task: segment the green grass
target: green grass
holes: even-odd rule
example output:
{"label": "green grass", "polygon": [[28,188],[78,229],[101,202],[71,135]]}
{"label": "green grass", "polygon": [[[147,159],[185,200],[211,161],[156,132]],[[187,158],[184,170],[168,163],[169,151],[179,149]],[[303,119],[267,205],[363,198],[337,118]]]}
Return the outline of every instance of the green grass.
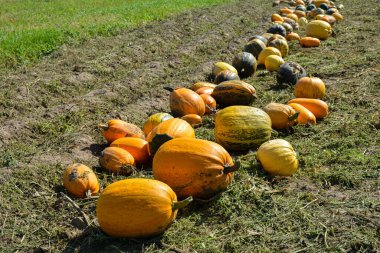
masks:
{"label": "green grass", "polygon": [[194,1],[182,0],[96,0],[89,1],[83,0],[72,0],[62,1],[58,0],[44,1],[27,0],[23,1],[9,0],[0,0],[0,68],[8,68],[34,62],[42,56],[50,54],[64,43],[76,42],[81,40],[100,35],[114,35],[126,28],[132,28],[153,20],[160,20],[171,15],[187,10],[232,1],[230,0],[198,0]]}

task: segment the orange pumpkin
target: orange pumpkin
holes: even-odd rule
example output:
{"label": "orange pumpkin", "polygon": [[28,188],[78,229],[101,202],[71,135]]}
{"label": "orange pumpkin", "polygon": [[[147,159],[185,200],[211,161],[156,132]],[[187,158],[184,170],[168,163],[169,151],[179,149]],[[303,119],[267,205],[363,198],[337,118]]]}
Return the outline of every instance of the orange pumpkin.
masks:
{"label": "orange pumpkin", "polygon": [[300,41],[300,37],[297,33],[293,32],[290,33],[286,35],[286,40],[290,41],[295,40]]}
{"label": "orange pumpkin", "polygon": [[310,37],[304,37],[299,40],[301,46],[304,47],[316,47],[320,46],[320,42],[321,43],[319,39],[318,38]]}
{"label": "orange pumpkin", "polygon": [[181,117],[188,114],[197,114],[203,116],[205,112],[205,105],[202,98],[195,92],[189,89],[185,88],[179,88],[175,89],[169,88],[165,88],[170,91],[171,91],[170,98],[169,97],[170,103],[170,107],[172,114],[176,116]]}
{"label": "orange pumpkin", "polygon": [[[103,150],[99,159],[99,164],[105,169],[111,172],[127,175],[131,174],[133,171],[133,165],[135,165],[135,160],[133,156],[127,151],[121,148],[117,147],[107,147],[107,148]],[[116,140],[117,141],[121,139]]]}
{"label": "orange pumpkin", "polygon": [[290,13],[292,14],[287,14],[287,16],[285,17],[292,19],[296,22],[298,21],[298,16],[294,13]]}
{"label": "orange pumpkin", "polygon": [[327,22],[331,25],[334,25],[336,22],[337,21],[335,17],[331,15],[324,15],[320,20],[326,21]]}
{"label": "orange pumpkin", "polygon": [[186,121],[191,125],[194,127],[196,127],[200,125],[201,123],[202,125],[202,117],[198,116],[200,115],[194,114],[190,114],[186,115],[180,118]]}
{"label": "orange pumpkin", "polygon": [[[306,17],[306,13],[303,11],[299,10],[295,10],[294,13],[296,16],[297,14],[298,19],[302,17]],[[298,23],[298,20],[297,21]]]}
{"label": "orange pumpkin", "polygon": [[281,8],[279,11],[279,12],[281,15],[285,15],[293,13],[293,10],[290,9],[285,7],[286,8]]}
{"label": "orange pumpkin", "polygon": [[156,113],[152,115],[146,120],[146,121],[143,126],[143,130],[145,135],[147,136],[157,125],[166,120],[173,118],[173,116],[167,113]]}
{"label": "orange pumpkin", "polygon": [[111,143],[110,147],[118,147],[123,149],[129,152],[133,157],[136,163],[140,164],[145,163],[148,161],[149,157],[148,146],[148,142],[139,138],[131,137],[124,137],[126,138],[122,138],[118,139]]}
{"label": "orange pumpkin", "polygon": [[161,146],[154,157],[153,164],[153,170],[154,178],[160,181],[167,183],[176,193],[180,199],[190,196],[202,199],[208,199],[225,190],[232,180],[233,172],[238,169],[235,165],[231,157],[225,149],[217,143],[205,140],[186,138],[179,138],[169,141]]}
{"label": "orange pumpkin", "polygon": [[272,14],[271,19],[272,22],[278,21],[283,22],[283,18],[278,14]]}
{"label": "orange pumpkin", "polygon": [[101,128],[102,132],[102,133],[106,140],[110,143],[119,138],[126,137],[137,137],[145,140],[145,136],[143,131],[137,126],[133,124],[120,120],[116,119],[112,119],[107,122],[107,125],[101,124],[97,125]]}
{"label": "orange pumpkin", "polygon": [[205,114],[209,114],[213,111],[215,111],[216,107],[216,100],[210,95],[206,94],[202,94],[201,97],[204,101],[206,107],[205,112]]}
{"label": "orange pumpkin", "polygon": [[79,163],[69,165],[66,169],[63,176],[63,184],[69,193],[79,198],[83,198],[87,196],[95,195],[99,190],[99,185],[97,177],[93,171],[87,166]]}
{"label": "orange pumpkin", "polygon": [[295,103],[299,104],[303,106],[313,113],[316,118],[319,119],[326,117],[328,114],[328,105],[327,103],[323,101],[318,99],[304,98],[297,98],[289,101],[288,103]]}
{"label": "orange pumpkin", "polygon": [[174,118],[163,122],[160,124],[148,135],[147,140],[149,143],[149,154],[151,155],[155,154],[159,147],[166,142],[172,139],[186,137],[195,138],[195,132],[191,125],[184,120],[178,118]]}
{"label": "orange pumpkin", "polygon": [[289,103],[288,105],[292,107],[294,110],[299,112],[299,114],[296,121],[299,123],[297,124],[304,125],[308,124],[315,125],[316,123],[316,118],[313,113],[301,105],[296,103]]}
{"label": "orange pumpkin", "polygon": [[331,15],[338,21],[340,21],[344,19],[342,15],[340,13],[336,12],[335,12]]}
{"label": "orange pumpkin", "polygon": [[294,88],[294,93],[297,98],[309,98],[322,99],[325,94],[325,92],[326,88],[324,83],[320,78],[314,77],[304,77],[300,79],[299,79],[296,84]]}
{"label": "orange pumpkin", "polygon": [[202,87],[198,89],[197,88],[196,93],[200,95],[205,94],[211,95],[214,89],[213,87]]}
{"label": "orange pumpkin", "polygon": [[263,110],[268,114],[271,119],[272,124],[272,128],[277,129],[283,129],[288,128],[289,125],[293,125],[298,116],[299,112],[298,114],[291,106],[277,103],[270,103],[264,107]]}

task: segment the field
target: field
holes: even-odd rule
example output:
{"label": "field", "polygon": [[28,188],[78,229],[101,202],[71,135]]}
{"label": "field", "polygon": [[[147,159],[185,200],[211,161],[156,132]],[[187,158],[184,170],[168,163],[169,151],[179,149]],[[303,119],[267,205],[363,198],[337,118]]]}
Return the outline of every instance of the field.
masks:
{"label": "field", "polygon": [[[251,36],[264,33],[269,26],[270,16],[274,11],[271,1],[263,0],[248,1],[242,0],[189,10],[162,20],[156,20],[130,29],[117,25],[117,33],[111,36],[86,36],[83,40],[63,45],[38,61],[32,57],[34,64],[25,64],[17,60],[17,68],[6,67],[0,77],[0,225],[0,252],[380,252],[380,65],[378,32],[380,7],[378,1],[342,0],[344,20],[335,27],[335,35],[322,43],[320,48],[305,49],[294,43],[290,43],[290,54],[285,60],[298,62],[312,75],[322,78],[327,86],[326,100],[330,106],[330,115],[312,127],[295,126],[293,134],[278,133],[277,137],[288,140],[295,148],[300,158],[300,170],[291,178],[273,178],[262,172],[256,161],[254,149],[247,153],[232,153],[243,162],[230,188],[212,203],[194,203],[180,212],[176,221],[162,237],[140,240],[117,239],[106,236],[98,227],[95,216],[96,199],[74,200],[91,219],[91,227],[84,226],[82,218],[75,209],[59,192],[66,192],[62,186],[62,172],[69,163],[81,162],[94,167],[103,187],[123,177],[105,173],[98,165],[99,152],[107,146],[96,125],[116,116],[141,126],[149,115],[156,112],[169,112],[168,99],[169,93],[162,88],[170,84],[177,86],[189,86],[197,81],[207,80],[213,63],[217,61],[231,62],[234,55],[240,51]],[[274,74],[260,70],[256,75],[245,80],[256,88],[258,97],[253,106],[261,108],[272,101],[284,103],[293,97],[293,88],[277,89]],[[196,131],[198,138],[214,140],[212,115]],[[151,166],[145,166],[132,177],[152,177]],[[65,39],[50,49],[56,49]],[[115,4],[123,1],[108,1]],[[57,1],[45,1],[52,4]]]}

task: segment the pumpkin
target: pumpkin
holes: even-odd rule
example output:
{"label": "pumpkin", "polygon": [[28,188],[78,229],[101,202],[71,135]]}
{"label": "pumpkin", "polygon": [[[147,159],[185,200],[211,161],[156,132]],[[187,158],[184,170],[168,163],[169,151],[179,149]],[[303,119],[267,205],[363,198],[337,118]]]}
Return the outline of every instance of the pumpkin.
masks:
{"label": "pumpkin", "polygon": [[295,40],[300,41],[300,37],[297,33],[293,32],[288,34],[287,33],[286,40],[290,41]]}
{"label": "pumpkin", "polygon": [[319,5],[319,9],[320,8],[326,11],[330,8],[329,7],[326,3],[323,3]]}
{"label": "pumpkin", "polygon": [[136,163],[140,164],[145,163],[148,161],[149,157],[148,146],[148,141],[137,138],[131,137],[125,137],[127,138],[122,138],[118,139],[111,143],[110,147],[118,147],[123,149],[129,152],[133,157]]}
{"label": "pumpkin", "polygon": [[268,40],[268,44],[274,40],[279,39],[281,39],[286,40],[284,39],[286,38],[281,35],[277,34],[273,34]]}
{"label": "pumpkin", "polygon": [[245,82],[241,81],[227,81],[219,84],[214,90],[212,96],[216,101],[216,102],[222,106],[239,105],[247,105],[251,104],[256,97],[256,92],[255,88],[251,85]]}
{"label": "pumpkin", "polygon": [[258,58],[258,64],[265,65],[265,59],[270,55],[277,55],[281,57],[281,53],[277,48],[273,47],[267,47],[261,52]]}
{"label": "pumpkin", "polygon": [[299,28],[299,26],[297,22],[290,18],[284,17],[284,23],[287,23],[291,25],[293,29],[294,30],[298,30]]}
{"label": "pumpkin", "polygon": [[133,156],[127,151],[122,148],[113,146],[114,147],[108,147],[103,150],[99,159],[99,163],[101,167],[111,172],[127,175],[131,174],[133,171],[133,167],[135,164],[135,160]]}
{"label": "pumpkin", "polygon": [[83,198],[87,196],[95,195],[99,190],[99,185],[97,177],[93,171],[87,166],[79,163],[75,163],[67,167],[64,173],[63,178],[63,184],[67,191],[74,196],[79,198]]}
{"label": "pumpkin", "polygon": [[244,50],[246,52],[251,53],[257,60],[260,53],[261,52],[266,48],[266,44],[262,41],[258,39],[254,39],[250,41],[245,45]]}
{"label": "pumpkin", "polygon": [[295,10],[294,14],[295,13],[298,11],[304,12],[304,14],[307,10],[307,8],[303,5],[297,5],[295,9]]}
{"label": "pumpkin", "polygon": [[298,16],[294,13],[290,13],[292,14],[289,14],[285,17],[292,19],[296,22],[298,21]]}
{"label": "pumpkin", "polygon": [[248,41],[252,41],[254,39],[258,39],[262,41],[266,46],[267,42],[267,38],[264,37],[260,35],[255,35],[248,40]]}
{"label": "pumpkin", "polygon": [[338,21],[340,21],[344,19],[342,15],[340,13],[336,12],[335,12],[331,15]]}
{"label": "pumpkin", "polygon": [[169,97],[170,104],[170,108],[173,115],[179,117],[183,116],[187,114],[197,114],[203,116],[205,112],[205,105],[201,97],[195,92],[189,89],[185,88],[181,88],[173,89],[169,87],[166,87],[167,90],[171,91],[170,98]]}
{"label": "pumpkin", "polygon": [[272,14],[271,19],[272,22],[276,21],[280,21],[283,22],[283,18],[278,14]]}
{"label": "pumpkin", "polygon": [[314,77],[304,77],[300,79],[299,79],[296,84],[294,89],[294,93],[297,98],[309,98],[322,99],[325,94],[326,89],[325,84],[320,78]]}
{"label": "pumpkin", "polygon": [[195,134],[194,130],[190,124],[186,121],[178,118],[174,118],[168,120],[161,123],[155,128],[152,131],[147,137],[147,141],[149,142],[149,154],[151,155],[155,154],[155,153],[162,144],[174,138],[186,137],[195,138]]}
{"label": "pumpkin", "polygon": [[198,82],[196,83],[191,86],[191,90],[195,91],[199,89],[199,88],[206,87],[211,87],[213,88],[217,85],[212,83],[206,82]]}
{"label": "pumpkin", "polygon": [[283,129],[288,128],[289,125],[293,125],[298,116],[299,112],[298,114],[291,106],[277,103],[270,103],[264,107],[263,110],[268,114],[271,119],[272,124],[272,128],[277,129]]}
{"label": "pumpkin", "polygon": [[293,28],[289,23],[285,23],[285,22],[281,25],[286,29],[286,33],[287,35],[292,32],[293,32]]}
{"label": "pumpkin", "polygon": [[176,217],[178,209],[184,207],[190,203],[192,198],[178,202],[175,192],[166,184],[157,180],[141,178],[134,178],[132,179],[126,179],[118,181],[107,186],[98,199],[96,206],[96,214],[100,227],[107,235],[117,237],[141,238],[146,237],[150,237],[161,234],[166,230]]}
{"label": "pumpkin", "polygon": [[279,12],[281,15],[285,15],[293,13],[293,10],[292,10],[288,8],[284,7],[285,8],[281,8],[279,11]]}
{"label": "pumpkin", "polygon": [[234,57],[232,64],[237,70],[240,77],[242,78],[246,78],[252,76],[256,71],[257,67],[257,63],[256,59],[253,54],[252,54],[248,52],[241,52]]}
{"label": "pumpkin", "polygon": [[314,115],[317,119],[321,119],[327,116],[328,114],[328,105],[327,103],[323,101],[318,99],[304,98],[297,98],[289,101],[288,103],[296,103],[301,105],[307,109],[314,114]]}
{"label": "pumpkin", "polygon": [[189,115],[185,115],[180,118],[184,120],[194,127],[196,127],[200,125],[201,123],[202,125],[202,117],[198,116],[200,115],[194,114],[187,114]]}
{"label": "pumpkin", "polygon": [[302,25],[302,27],[307,25],[308,24],[308,20],[306,18],[302,17],[300,19],[299,17],[298,23],[301,27]]}
{"label": "pumpkin", "polygon": [[304,37],[302,38],[301,38],[299,42],[302,47],[316,47],[320,46],[320,42],[321,43],[319,39],[318,38],[308,37]]}
{"label": "pumpkin", "polygon": [[293,13],[298,17],[297,20],[298,23],[299,18],[304,17],[306,17],[306,15],[305,11],[297,10]]}
{"label": "pumpkin", "polygon": [[318,15],[325,14],[325,11],[324,10],[320,8],[315,8],[317,9],[314,9],[307,13],[307,17],[311,18],[315,18]]}
{"label": "pumpkin", "polygon": [[[261,35],[261,36],[268,40],[272,35],[273,37],[273,33],[269,33],[267,32]],[[265,42],[265,46],[267,43],[268,42]]]}
{"label": "pumpkin", "polygon": [[199,139],[183,138],[178,138],[170,141],[161,146],[154,157],[153,162],[153,170],[154,178],[168,184],[176,193],[180,199],[190,196],[201,199],[209,199],[228,188],[226,187],[231,183],[234,171],[238,169],[228,152],[221,146],[214,142]]}
{"label": "pumpkin", "polygon": [[282,64],[285,63],[285,62],[282,57],[281,57],[277,55],[269,55],[265,60],[265,66],[266,70],[271,71],[277,71]]}
{"label": "pumpkin", "polygon": [[236,69],[234,67],[227,63],[223,62],[218,62],[214,64],[212,72],[213,76],[214,77],[215,77],[221,72],[224,70],[229,70],[233,72],[237,75],[238,75],[238,73]]}
{"label": "pumpkin", "polygon": [[210,94],[208,95],[212,94],[212,93],[214,89],[214,87],[202,87],[198,89],[197,88],[196,93],[200,95],[205,94]]}
{"label": "pumpkin", "polygon": [[169,119],[173,118],[173,116],[167,113],[157,113],[150,116],[149,117],[146,121],[143,126],[143,131],[146,136],[159,124],[164,121]]}
{"label": "pumpkin", "polygon": [[223,70],[217,75],[216,76],[214,82],[216,84],[218,84],[225,81],[236,80],[240,80],[239,76],[235,72],[228,70]]}
{"label": "pumpkin", "polygon": [[323,40],[328,38],[332,33],[332,29],[329,23],[326,22],[321,20],[313,20],[306,25],[306,35],[310,37],[315,37]]}
{"label": "pumpkin", "polygon": [[306,11],[310,11],[316,8],[317,7],[313,4],[309,4],[306,9],[308,10]]}
{"label": "pumpkin", "polygon": [[314,0],[313,3],[316,7],[320,7],[322,4],[329,5],[330,3],[330,1],[328,0]]}
{"label": "pumpkin", "polygon": [[309,124],[314,125],[316,124],[316,118],[313,113],[312,113],[307,109],[301,105],[296,103],[288,103],[288,105],[292,107],[295,110],[299,112],[299,114],[296,121],[297,121],[297,123],[301,125],[305,125]]}
{"label": "pumpkin", "polygon": [[112,119],[107,122],[107,124],[99,124],[98,127],[100,128],[105,139],[110,143],[119,138],[126,137],[136,137],[140,138],[145,139],[145,137],[144,133],[139,127],[135,125],[121,120],[116,119]]}
{"label": "pumpkin", "polygon": [[276,176],[291,176],[297,171],[299,163],[297,157],[296,153],[293,148],[291,144],[285,140],[281,139],[274,139],[276,140],[271,140],[264,143],[260,146],[256,154],[256,157],[259,162],[264,170],[270,174]]}
{"label": "pumpkin", "polygon": [[335,8],[329,8],[326,12],[327,15],[333,15],[331,14],[336,13],[339,11]]}
{"label": "pumpkin", "polygon": [[269,33],[275,34],[279,34],[283,36],[284,38],[286,35],[286,30],[282,25],[278,24],[275,24],[271,26],[267,31]]}
{"label": "pumpkin", "polygon": [[[287,42],[285,38],[283,39],[276,39],[270,42],[269,41],[268,48],[271,47],[277,48],[280,52],[281,53],[281,57],[283,58],[287,56],[289,51],[289,47]],[[265,64],[265,61],[264,62]]]}
{"label": "pumpkin", "polygon": [[299,79],[306,76],[307,75],[306,71],[303,67],[296,63],[292,62],[287,62],[283,64],[282,64],[277,72],[276,78],[279,85],[287,84],[294,85],[297,83],[298,79]]}
{"label": "pumpkin", "polygon": [[271,126],[271,120],[268,114],[258,108],[247,106],[230,106],[217,112],[215,116],[215,130],[214,130],[216,142],[220,144],[228,150],[232,150],[241,151],[256,148],[264,142],[270,139],[272,129]]}
{"label": "pumpkin", "polygon": [[202,98],[204,102],[206,107],[205,112],[205,114],[209,114],[214,111],[215,111],[216,107],[216,100],[210,95],[206,94],[202,94],[201,97]]}
{"label": "pumpkin", "polygon": [[337,21],[334,16],[329,15],[325,15],[319,20],[325,21],[331,25],[334,25],[336,22]]}
{"label": "pumpkin", "polygon": [[305,4],[303,0],[296,0],[294,3],[294,4],[296,7],[300,6],[304,6]]}

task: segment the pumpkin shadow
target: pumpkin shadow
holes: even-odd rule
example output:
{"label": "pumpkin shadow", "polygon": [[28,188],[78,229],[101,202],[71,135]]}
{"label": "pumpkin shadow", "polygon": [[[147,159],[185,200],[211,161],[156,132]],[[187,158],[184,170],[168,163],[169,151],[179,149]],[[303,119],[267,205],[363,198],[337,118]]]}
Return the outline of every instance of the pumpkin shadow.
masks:
{"label": "pumpkin shadow", "polygon": [[107,147],[109,146],[106,144],[92,144],[88,147],[86,147],[82,149],[82,151],[86,151],[87,150],[91,151],[92,155],[97,156],[95,157],[99,157],[101,156],[101,152]]}

